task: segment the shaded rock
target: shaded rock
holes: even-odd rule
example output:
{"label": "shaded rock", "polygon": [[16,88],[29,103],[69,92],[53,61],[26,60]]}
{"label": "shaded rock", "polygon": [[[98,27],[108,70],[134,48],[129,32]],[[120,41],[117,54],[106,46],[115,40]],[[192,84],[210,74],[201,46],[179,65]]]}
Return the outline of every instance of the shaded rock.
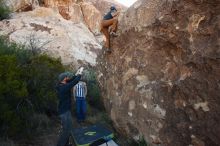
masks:
{"label": "shaded rock", "polygon": [[49,8],[38,8],[33,11],[28,12],[16,13],[12,16],[12,18],[8,20],[0,21],[0,34],[9,36],[9,39],[18,43],[23,44],[27,46],[31,49],[38,50],[49,55],[57,58],[60,57],[64,65],[68,65],[72,64],[78,66],[76,65],[85,64],[96,65],[97,54],[101,49],[101,47],[93,35],[83,23],[76,24],[70,21],[64,19],[55,11]]}
{"label": "shaded rock", "polygon": [[119,37],[111,38],[111,43],[112,53],[100,56],[98,68],[99,72],[98,79],[103,92],[104,102],[107,110],[110,114],[116,127],[120,131],[128,134],[135,139],[142,136],[152,145],[159,143],[164,146],[206,145],[215,146],[220,145],[220,138],[219,134],[220,128],[220,97],[219,93],[220,87],[220,51],[219,47],[220,15],[220,2],[216,0],[192,1],[187,1],[175,0],[171,1],[161,0],[138,0],[135,4],[128,9],[119,22]]}

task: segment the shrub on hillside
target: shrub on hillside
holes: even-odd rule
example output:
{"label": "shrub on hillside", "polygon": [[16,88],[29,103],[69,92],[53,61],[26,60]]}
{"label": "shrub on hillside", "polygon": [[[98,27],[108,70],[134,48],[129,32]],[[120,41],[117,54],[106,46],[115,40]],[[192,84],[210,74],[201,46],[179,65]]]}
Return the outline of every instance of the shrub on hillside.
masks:
{"label": "shrub on hillside", "polygon": [[0,20],[8,18],[10,13],[12,12],[10,11],[9,7],[8,7],[5,5],[3,0],[0,0]]}
{"label": "shrub on hillside", "polygon": [[84,73],[85,79],[87,84],[88,92],[87,96],[87,100],[90,104],[91,105],[97,108],[102,109],[103,109],[103,105],[101,99],[100,89],[96,78],[96,74],[95,70],[90,68],[90,69],[85,70]]}
{"label": "shrub on hillside", "polygon": [[56,95],[55,86],[57,79],[58,74],[64,71],[64,68],[61,63],[60,60],[51,58],[46,55],[33,54],[31,50],[25,49],[23,47],[13,43],[9,43],[4,37],[0,37],[0,137],[15,136],[30,136],[35,131],[37,126],[32,124],[33,120],[34,119],[34,123],[40,123],[35,120],[43,120],[39,118],[34,118],[33,119],[33,115],[45,114],[50,115],[56,113],[57,107],[57,99]]}

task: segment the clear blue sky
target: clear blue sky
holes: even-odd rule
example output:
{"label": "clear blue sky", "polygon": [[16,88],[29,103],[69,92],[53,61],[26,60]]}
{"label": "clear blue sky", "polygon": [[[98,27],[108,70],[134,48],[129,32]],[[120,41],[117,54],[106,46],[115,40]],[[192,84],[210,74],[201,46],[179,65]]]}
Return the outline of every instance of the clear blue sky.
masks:
{"label": "clear blue sky", "polygon": [[130,6],[135,2],[138,0],[117,0],[118,2],[124,4],[124,5],[129,7]]}

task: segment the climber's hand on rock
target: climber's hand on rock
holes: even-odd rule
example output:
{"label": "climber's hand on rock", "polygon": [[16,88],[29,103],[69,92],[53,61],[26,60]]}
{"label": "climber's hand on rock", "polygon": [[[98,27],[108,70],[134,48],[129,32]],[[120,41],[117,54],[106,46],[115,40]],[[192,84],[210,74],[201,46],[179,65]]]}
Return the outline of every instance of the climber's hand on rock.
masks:
{"label": "climber's hand on rock", "polygon": [[75,75],[82,75],[84,68],[85,67],[80,67],[77,71]]}
{"label": "climber's hand on rock", "polygon": [[79,72],[80,75],[82,75],[84,68],[85,67],[80,67]]}

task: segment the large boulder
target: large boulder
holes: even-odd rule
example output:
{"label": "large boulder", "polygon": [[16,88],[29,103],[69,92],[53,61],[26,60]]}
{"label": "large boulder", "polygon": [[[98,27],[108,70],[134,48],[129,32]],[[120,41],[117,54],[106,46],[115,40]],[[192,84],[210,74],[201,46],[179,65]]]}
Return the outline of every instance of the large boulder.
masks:
{"label": "large boulder", "polygon": [[41,0],[44,5],[44,6],[49,7],[66,6],[69,6],[76,2],[78,0]]}
{"label": "large boulder", "polygon": [[38,0],[3,0],[6,5],[14,12],[26,11],[30,11],[39,6],[39,4]]}
{"label": "large boulder", "polygon": [[143,136],[150,145],[155,145],[160,144],[164,146],[216,146],[220,145],[220,86],[220,41],[219,37],[220,27],[220,2],[217,0],[205,0],[201,1],[195,0],[188,1],[176,0],[139,0],[131,7],[127,11],[119,23],[119,37],[111,39],[112,49],[112,54],[103,54],[100,59],[98,67],[99,73],[98,77],[104,100],[105,106],[118,130],[131,136],[135,139],[139,139]]}
{"label": "large boulder", "polygon": [[34,50],[39,50],[44,53],[46,53],[56,58],[60,57],[64,65],[71,65],[89,64],[93,66],[97,64],[96,63],[97,53],[100,51],[101,47],[93,35],[83,23],[78,23],[76,24],[70,21],[64,19],[55,11],[49,8],[38,8],[29,12],[15,13],[12,18],[8,20],[0,21],[0,34],[9,36],[9,39],[20,44],[23,44]]}
{"label": "large boulder", "polygon": [[85,24],[93,34],[100,34],[100,24],[101,16],[100,12],[96,9],[92,3],[85,2],[82,0],[74,0],[76,1],[68,0],[63,1],[55,0],[53,1],[49,0],[44,0],[44,6],[53,8],[58,9],[59,12],[64,19],[69,20],[70,20],[76,23],[80,23],[81,22]]}
{"label": "large boulder", "polygon": [[70,5],[59,5],[56,7],[58,10],[60,14],[64,19],[69,20],[70,20],[75,23],[84,23],[84,17],[83,15],[81,6],[78,4],[74,3]]}
{"label": "large boulder", "polygon": [[43,0],[43,6],[50,8],[57,9],[62,17],[67,20],[71,20],[76,23],[79,23],[84,21],[83,16],[81,9],[81,6],[77,3],[75,2],[77,1],[69,0],[62,0],[64,1],[56,0]]}
{"label": "large boulder", "polygon": [[84,2],[85,3],[81,3],[82,12],[83,14],[84,20],[88,27],[91,31],[92,32],[95,34],[99,34],[100,32],[100,25],[101,17],[102,17],[99,11],[90,3]]}
{"label": "large boulder", "polygon": [[114,5],[116,6],[118,10],[123,11],[127,9],[127,7],[119,3],[115,0],[84,0],[87,2],[91,2],[96,8],[97,9],[100,11],[101,15],[103,15],[108,12],[111,6]]}

